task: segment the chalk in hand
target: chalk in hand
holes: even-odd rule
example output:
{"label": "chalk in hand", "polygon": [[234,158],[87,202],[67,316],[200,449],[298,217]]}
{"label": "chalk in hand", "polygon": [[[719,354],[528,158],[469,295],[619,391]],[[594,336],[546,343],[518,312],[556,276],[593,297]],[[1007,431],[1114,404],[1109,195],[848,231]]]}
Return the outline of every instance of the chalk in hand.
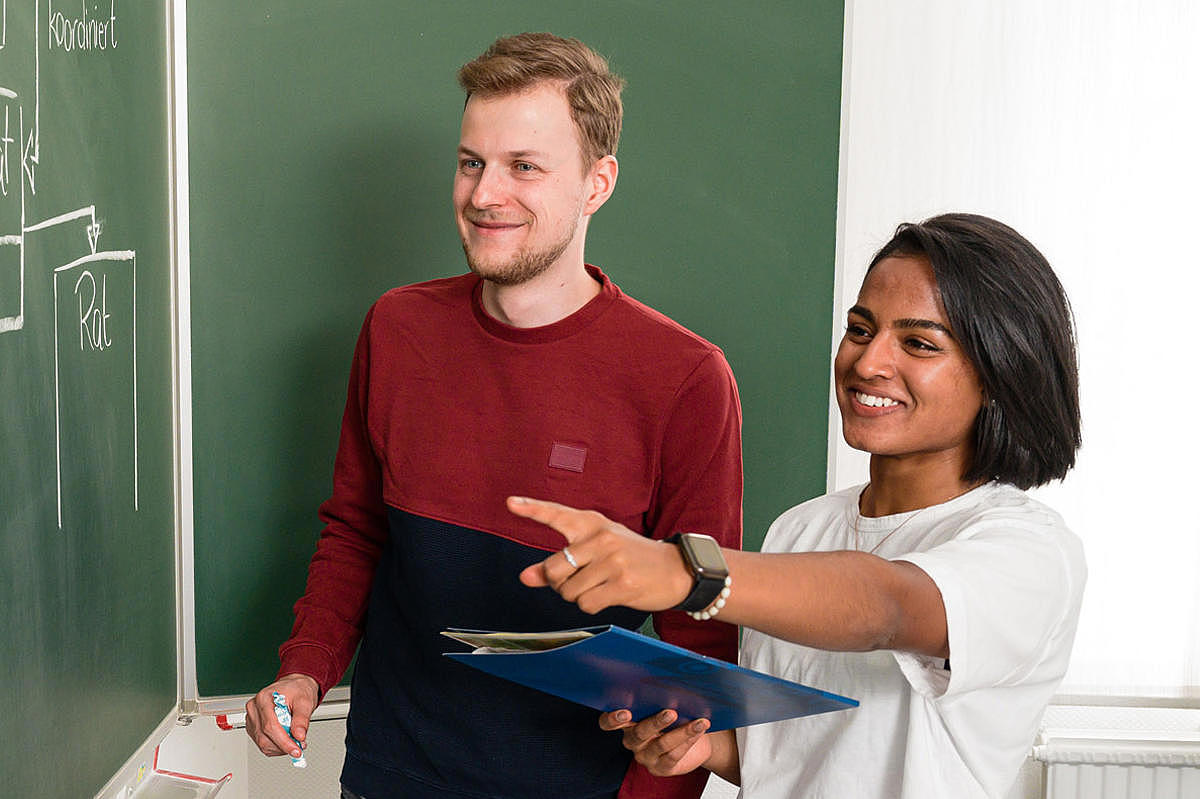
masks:
{"label": "chalk in hand", "polygon": [[[300,747],[300,743],[291,735],[291,724],[292,720],[290,710],[283,695],[278,692],[273,692],[273,700],[275,713],[279,722],[292,740]],[[292,763],[294,767],[303,768],[307,766],[302,747],[300,758],[292,757]]]}

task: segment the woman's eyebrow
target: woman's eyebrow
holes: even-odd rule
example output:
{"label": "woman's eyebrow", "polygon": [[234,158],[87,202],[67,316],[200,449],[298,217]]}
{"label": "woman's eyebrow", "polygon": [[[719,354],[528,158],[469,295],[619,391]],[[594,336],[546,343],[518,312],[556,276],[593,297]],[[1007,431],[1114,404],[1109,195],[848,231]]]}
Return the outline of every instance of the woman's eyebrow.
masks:
{"label": "woman's eyebrow", "polygon": [[953,337],[951,330],[943,324],[932,320],[916,318],[901,318],[894,321],[891,326],[895,328],[914,328],[944,333],[945,335]]}
{"label": "woman's eyebrow", "polygon": [[863,306],[857,304],[848,309],[848,315],[853,314],[862,317],[867,321],[874,324],[875,320],[874,314],[870,310]]}
{"label": "woman's eyebrow", "polygon": [[[890,326],[894,328],[914,328],[942,333],[953,338],[953,333],[948,327],[941,323],[932,320],[917,318],[901,318],[893,321]],[[857,315],[872,324],[876,324],[876,318],[872,311],[861,305],[856,304],[847,311],[848,315]]]}

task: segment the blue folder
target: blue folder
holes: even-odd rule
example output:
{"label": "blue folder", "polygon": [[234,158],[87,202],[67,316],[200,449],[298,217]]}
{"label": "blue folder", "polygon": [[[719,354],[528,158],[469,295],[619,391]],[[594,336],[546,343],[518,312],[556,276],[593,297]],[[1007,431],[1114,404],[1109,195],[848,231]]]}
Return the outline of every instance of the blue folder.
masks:
{"label": "blue folder", "polygon": [[707,717],[714,731],[857,707],[858,701],[708,657],[617,626],[602,626],[533,634],[448,629],[442,634],[481,649],[470,652],[445,653],[447,657],[505,679],[602,711],[628,708],[638,721],[668,707],[677,711],[681,721]]}

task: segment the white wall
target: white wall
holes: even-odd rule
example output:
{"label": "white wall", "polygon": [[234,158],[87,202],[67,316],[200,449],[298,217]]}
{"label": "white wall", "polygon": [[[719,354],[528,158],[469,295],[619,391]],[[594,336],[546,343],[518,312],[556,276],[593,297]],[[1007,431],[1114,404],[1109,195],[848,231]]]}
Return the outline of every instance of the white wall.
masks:
{"label": "white wall", "polygon": [[[1200,517],[1188,502],[1194,493],[1190,464],[1199,441],[1192,396],[1200,391],[1200,351],[1193,332],[1200,289],[1200,260],[1194,238],[1200,212],[1200,5],[1191,0],[848,0],[843,106],[837,290],[833,336],[836,343],[870,255],[889,238],[896,224],[955,209],[994,216],[1022,232],[1047,256],[1067,288],[1078,322],[1085,443],[1076,469],[1064,483],[1041,491],[1086,542],[1090,576],[1074,657],[1064,693],[1184,694],[1200,701]],[[836,404],[831,403],[830,488],[842,487],[865,480],[865,457],[841,443]]]}

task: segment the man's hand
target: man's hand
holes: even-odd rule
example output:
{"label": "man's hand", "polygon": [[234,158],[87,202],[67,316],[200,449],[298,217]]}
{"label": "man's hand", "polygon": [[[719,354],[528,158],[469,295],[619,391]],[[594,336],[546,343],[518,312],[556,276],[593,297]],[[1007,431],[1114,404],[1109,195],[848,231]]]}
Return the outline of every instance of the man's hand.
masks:
{"label": "man's hand", "polygon": [[275,715],[273,693],[277,691],[285,697],[292,715],[291,734],[303,746],[311,716],[319,701],[319,688],[314,678],[301,674],[289,674],[263,689],[246,703],[246,730],[251,739],[266,756],[278,756],[286,753],[293,757],[300,757],[302,752],[285,731]]}
{"label": "man's hand", "polygon": [[594,614],[610,606],[623,606],[646,611],[658,611],[673,608],[685,599],[691,590],[693,579],[677,547],[644,537],[594,511],[577,510],[560,504],[518,497],[509,497],[507,508],[515,514],[543,523],[562,534],[568,543],[567,547],[522,571],[519,579],[529,587],[550,587],[585,612]]}

